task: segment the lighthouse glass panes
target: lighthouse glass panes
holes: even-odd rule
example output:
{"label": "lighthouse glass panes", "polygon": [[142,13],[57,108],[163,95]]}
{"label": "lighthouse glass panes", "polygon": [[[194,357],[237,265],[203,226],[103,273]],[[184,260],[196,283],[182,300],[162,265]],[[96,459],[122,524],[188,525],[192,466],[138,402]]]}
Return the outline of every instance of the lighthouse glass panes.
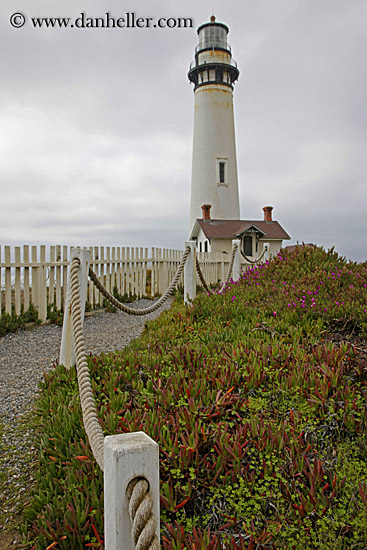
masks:
{"label": "lighthouse glass panes", "polygon": [[227,32],[222,26],[208,26],[204,28],[200,31],[199,40],[199,49],[214,48],[221,48],[228,49],[227,40]]}

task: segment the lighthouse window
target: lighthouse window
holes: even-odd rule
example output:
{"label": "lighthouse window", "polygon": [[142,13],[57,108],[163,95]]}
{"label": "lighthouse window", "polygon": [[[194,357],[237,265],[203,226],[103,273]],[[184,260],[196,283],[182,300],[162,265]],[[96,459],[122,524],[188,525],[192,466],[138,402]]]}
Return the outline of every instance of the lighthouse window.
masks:
{"label": "lighthouse window", "polygon": [[225,183],[225,164],[224,162],[220,162],[219,165],[219,182],[221,183]]}
{"label": "lighthouse window", "polygon": [[216,159],[216,177],[217,185],[221,185],[228,186],[228,159],[226,158],[220,157]]}
{"label": "lighthouse window", "polygon": [[216,71],[216,81],[218,81],[222,82],[223,80],[223,71],[218,69]]}

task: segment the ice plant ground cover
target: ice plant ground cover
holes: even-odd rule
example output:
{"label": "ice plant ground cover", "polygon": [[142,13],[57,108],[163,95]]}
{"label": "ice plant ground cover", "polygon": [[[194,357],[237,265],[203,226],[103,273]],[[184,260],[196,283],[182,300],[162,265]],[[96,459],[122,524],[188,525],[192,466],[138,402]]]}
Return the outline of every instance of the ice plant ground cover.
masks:
{"label": "ice plant ground cover", "polygon": [[[156,321],[149,323],[142,337],[120,352],[88,359],[101,422],[106,434],[143,430],[160,444],[161,514],[162,549],[250,549],[365,549],[367,545],[367,343],[367,264],[348,263],[334,252],[315,247],[297,247],[293,254],[283,251],[268,263],[248,270],[237,284],[229,283],[222,295],[201,295],[187,308],[179,300]],[[75,370],[58,367],[45,378],[36,406],[39,429],[39,468],[22,529],[34,549],[103,548],[103,477],[93,458],[82,425]]]}

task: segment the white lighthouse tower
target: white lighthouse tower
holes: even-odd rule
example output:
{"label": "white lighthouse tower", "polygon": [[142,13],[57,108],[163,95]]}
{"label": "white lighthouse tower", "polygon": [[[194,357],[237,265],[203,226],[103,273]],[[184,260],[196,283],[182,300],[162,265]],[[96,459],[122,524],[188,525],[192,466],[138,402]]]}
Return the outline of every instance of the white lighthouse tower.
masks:
{"label": "white lighthouse tower", "polygon": [[239,71],[231,55],[231,49],[227,42],[228,27],[224,24],[216,22],[214,15],[209,21],[198,28],[199,43],[195,50],[195,60],[191,63],[188,78],[194,85],[195,100],[192,169],[190,216],[190,232],[197,218],[202,218],[202,205],[211,205],[211,219],[224,219],[238,220],[240,216],[233,106],[233,86],[239,75]]}

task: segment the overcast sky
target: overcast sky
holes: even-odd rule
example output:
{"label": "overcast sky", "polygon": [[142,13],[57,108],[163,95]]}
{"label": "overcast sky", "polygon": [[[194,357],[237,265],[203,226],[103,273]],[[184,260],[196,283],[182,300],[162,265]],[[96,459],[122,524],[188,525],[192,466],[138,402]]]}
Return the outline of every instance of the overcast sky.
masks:
{"label": "overcast sky", "polygon": [[[188,236],[194,95],[186,74],[198,41],[196,30],[214,12],[218,21],[228,24],[230,31],[228,40],[241,74],[234,90],[234,102],[239,182],[242,219],[263,219],[262,206],[273,205],[273,216],[296,241],[313,242],[335,250],[355,261],[367,259],[367,190],[366,186],[367,142],[366,0],[190,0],[182,3],[165,0],[139,0],[124,2],[117,0],[2,0],[0,20],[0,120],[1,244],[45,244],[158,246],[181,249]],[[60,28],[32,28],[31,17],[78,17],[83,11],[86,17],[103,17],[106,12],[116,19],[134,11],[137,17],[167,18],[192,17],[194,28]],[[23,28],[12,28],[8,18],[17,11],[27,17]]]}

